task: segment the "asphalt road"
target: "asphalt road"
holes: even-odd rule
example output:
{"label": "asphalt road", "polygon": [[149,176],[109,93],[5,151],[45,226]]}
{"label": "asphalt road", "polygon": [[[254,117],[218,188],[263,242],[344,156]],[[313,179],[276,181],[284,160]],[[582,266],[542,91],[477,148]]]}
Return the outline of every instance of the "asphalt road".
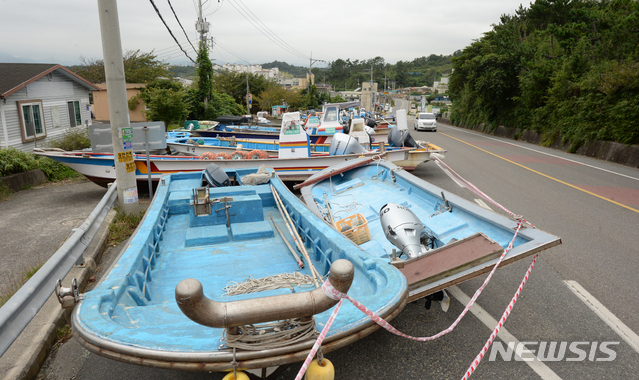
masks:
{"label": "asphalt road", "polygon": [[[56,252],[50,247],[62,245],[71,234],[73,229],[80,226],[90,214],[105,194],[105,189],[87,180],[76,180],[59,183],[49,183],[12,194],[6,201],[0,202],[0,277],[0,289],[4,290],[2,286],[9,287],[21,278],[23,273],[47,261]],[[48,209],[47,213],[40,212],[44,208]],[[57,228],[43,228],[52,226],[56,224]]]}
{"label": "asphalt road", "polygon": [[[409,128],[416,139],[429,141],[449,151],[444,162],[503,206],[524,217],[539,228],[560,236],[564,243],[541,254],[519,299],[499,336],[471,379],[606,379],[636,378],[639,371],[639,298],[637,294],[639,266],[639,170],[515,141],[498,138],[442,124],[436,132],[414,132],[409,120]],[[337,379],[459,379],[479,352],[516,291],[531,261],[524,260],[497,271],[471,311],[451,333],[433,342],[421,343],[394,336],[382,330],[348,347],[326,355],[335,365]],[[62,346],[41,374],[42,378],[57,379],[221,379],[223,374],[189,373],[132,366],[87,353],[72,340]],[[483,281],[484,277],[454,287],[450,310],[445,314],[436,304],[428,311],[421,300],[410,305],[391,323],[401,331],[416,336],[430,336],[450,326],[464,308],[465,296],[471,296]],[[414,174],[444,189],[473,201],[478,198],[431,161],[419,166]],[[565,356],[554,361],[506,360],[492,350],[522,341],[533,354],[521,353],[526,358],[531,358],[538,351],[546,351],[554,341],[559,352],[565,346]],[[279,379],[293,379],[300,365],[293,365]],[[582,289],[591,295],[585,302],[572,289]],[[596,313],[592,307],[600,305]]]}

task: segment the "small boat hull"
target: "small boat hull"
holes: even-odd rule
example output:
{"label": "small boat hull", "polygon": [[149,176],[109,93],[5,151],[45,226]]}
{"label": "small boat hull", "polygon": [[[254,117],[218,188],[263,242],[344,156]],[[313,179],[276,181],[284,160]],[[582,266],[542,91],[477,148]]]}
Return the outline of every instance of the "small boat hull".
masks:
{"label": "small boat hull", "polygon": [[[164,177],[143,220],[114,266],[104,279],[76,306],[72,315],[72,325],[79,342],[91,352],[116,360],[147,366],[195,371],[224,371],[233,369],[232,362],[235,357],[240,368],[253,369],[285,364],[304,360],[316,338],[304,339],[292,344],[255,350],[237,349],[235,356],[224,337],[225,328],[212,328],[194,322],[182,312],[184,308],[177,303],[179,284],[186,278],[198,279],[206,296],[232,310],[231,303],[252,300],[267,303],[274,298],[304,296],[316,288],[297,285],[246,294],[222,296],[228,284],[250,278],[260,278],[286,273],[311,274],[308,264],[302,270],[284,244],[295,244],[290,235],[283,236],[273,231],[286,228],[273,195],[277,193],[294,224],[293,228],[300,234],[313,264],[323,277],[337,260],[345,259],[352,263],[354,277],[347,293],[389,320],[399,313],[407,301],[407,281],[396,269],[385,265],[384,260],[373,258],[322,222],[295,197],[277,177],[271,177],[269,184],[250,186],[241,184],[247,174],[254,173],[255,169],[238,169],[227,171],[230,178],[242,186],[211,188],[209,196],[196,199],[192,190],[202,185],[204,177],[202,172],[172,174]],[[327,352],[347,345],[373,332],[379,327],[353,306],[345,303],[327,336],[323,351]],[[332,312],[331,308],[314,314],[318,329],[325,324]],[[210,214],[196,212],[195,204],[202,199],[212,200]],[[243,311],[253,318],[262,318],[261,309]],[[299,317],[306,315],[302,304]]]}
{"label": "small boat hull", "polygon": [[[303,181],[313,174],[319,172],[332,165],[361,157],[372,157],[378,155],[375,151],[370,153],[335,156],[324,155],[298,158],[281,158],[246,160],[200,160],[198,157],[151,155],[147,165],[147,156],[138,154],[134,155],[136,178],[141,188],[145,188],[144,183],[148,181],[148,173],[151,172],[152,181],[157,182],[162,175],[181,172],[192,172],[204,170],[209,163],[214,162],[224,169],[231,169],[250,168],[263,164],[268,168],[272,168],[284,181],[297,182]],[[115,165],[112,154],[107,154],[80,152],[68,152],[56,150],[36,149],[33,153],[51,158],[68,166],[82,174],[95,183],[105,187],[116,179]],[[386,158],[401,165],[405,165],[406,170],[414,170],[416,166],[431,159],[431,154],[435,152],[428,150],[416,151],[407,148],[384,153]]]}
{"label": "small boat hull", "polygon": [[[490,271],[513,237],[517,226],[516,221],[483,208],[420,179],[385,160],[374,163],[367,163],[362,159],[340,164],[314,175],[305,182],[294,186],[301,189],[304,201],[313,212],[331,223],[352,214],[361,214],[366,221],[371,239],[359,245],[374,257],[383,257],[397,265],[409,281],[409,301],[415,300]],[[399,255],[403,252],[387,238],[388,226],[383,224],[381,217],[391,202],[403,211],[407,210],[418,218],[432,246],[420,256],[393,260],[393,249]],[[531,227],[521,229],[514,242],[514,246],[506,255],[502,262],[502,266],[525,258],[561,243],[561,238]],[[424,244],[420,240],[419,228],[411,227],[405,234],[418,237],[417,244]],[[349,198],[354,200],[348,205]]]}

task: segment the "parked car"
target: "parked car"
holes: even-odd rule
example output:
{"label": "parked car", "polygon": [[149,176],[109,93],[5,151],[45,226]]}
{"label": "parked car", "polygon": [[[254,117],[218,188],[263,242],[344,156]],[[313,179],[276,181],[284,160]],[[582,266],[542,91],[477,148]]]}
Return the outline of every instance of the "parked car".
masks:
{"label": "parked car", "polygon": [[433,113],[418,113],[415,120],[414,127],[415,130],[418,131],[424,130],[425,131],[437,131],[437,126],[436,115]]}

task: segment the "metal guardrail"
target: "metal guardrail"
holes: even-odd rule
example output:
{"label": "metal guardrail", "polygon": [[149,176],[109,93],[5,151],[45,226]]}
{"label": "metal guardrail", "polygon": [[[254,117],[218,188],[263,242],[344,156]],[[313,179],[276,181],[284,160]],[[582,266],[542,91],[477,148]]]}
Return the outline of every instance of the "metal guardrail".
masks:
{"label": "metal guardrail", "polygon": [[54,254],[0,309],[0,357],[4,354],[26,327],[53,293],[58,280],[64,278],[77,262],[91,242],[117,199],[116,184],[114,183],[83,224],[73,232],[71,236],[65,242]]}

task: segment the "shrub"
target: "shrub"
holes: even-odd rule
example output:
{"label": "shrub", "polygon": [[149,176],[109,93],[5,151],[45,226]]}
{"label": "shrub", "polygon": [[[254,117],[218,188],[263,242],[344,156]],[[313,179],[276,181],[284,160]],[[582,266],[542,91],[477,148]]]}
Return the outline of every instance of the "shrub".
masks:
{"label": "shrub", "polygon": [[25,172],[35,169],[41,169],[45,174],[49,181],[58,181],[70,178],[75,178],[81,176],[77,172],[65,165],[46,157],[35,156],[33,153],[25,152],[11,147],[7,149],[0,149],[0,177],[18,173]]}
{"label": "shrub", "polygon": [[91,147],[91,142],[89,137],[89,133],[87,128],[77,127],[79,128],[74,128],[65,133],[61,138],[51,141],[46,144],[45,143],[46,147],[53,148],[57,148],[62,149],[67,151],[80,150]]}
{"label": "shrub", "polygon": [[12,147],[5,149],[0,149],[0,176],[7,176],[13,174],[24,172],[38,168],[38,162],[36,159],[34,154],[18,150]]}

